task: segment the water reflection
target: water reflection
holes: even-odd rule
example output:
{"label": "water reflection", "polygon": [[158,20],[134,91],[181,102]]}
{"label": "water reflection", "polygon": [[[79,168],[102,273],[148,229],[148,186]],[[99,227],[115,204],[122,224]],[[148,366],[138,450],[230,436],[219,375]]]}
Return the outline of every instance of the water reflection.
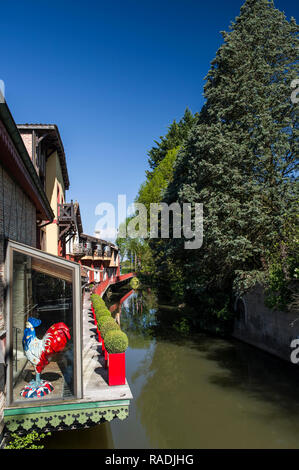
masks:
{"label": "water reflection", "polygon": [[[123,421],[117,420],[80,432],[72,431],[72,445],[101,448],[106,445],[111,448],[176,448],[299,448],[299,376],[297,368],[258,350],[237,341],[230,341],[201,334],[182,335],[176,327],[179,313],[169,308],[159,308],[154,292],[147,290],[132,292],[122,300],[124,293],[110,298],[110,310],[119,315],[121,327],[129,336],[129,347],[126,354],[127,376],[134,398],[131,404],[129,417]],[[103,438],[102,434],[103,426],[109,427],[111,439]]]}
{"label": "water reflection", "polygon": [[105,423],[97,425],[91,428],[73,431],[60,431],[52,434],[51,436],[44,439],[42,443],[46,449],[114,449],[113,439],[109,423],[105,421]]}
{"label": "water reflection", "polygon": [[[230,341],[201,334],[186,337],[177,333],[173,327],[179,314],[171,309],[159,309],[153,292],[140,292],[132,295],[123,305],[121,319],[122,328],[129,335],[130,347],[138,349],[138,353],[134,357],[134,367],[128,378],[133,389],[135,413],[145,436],[141,447],[150,448],[297,448],[299,441],[299,380],[298,369],[263,352],[237,341]],[[116,447],[122,447],[123,439],[122,432],[118,432],[120,428],[116,422],[112,430]],[[126,447],[134,447],[134,441],[126,436],[125,441]],[[134,421],[126,422],[134,436]]]}

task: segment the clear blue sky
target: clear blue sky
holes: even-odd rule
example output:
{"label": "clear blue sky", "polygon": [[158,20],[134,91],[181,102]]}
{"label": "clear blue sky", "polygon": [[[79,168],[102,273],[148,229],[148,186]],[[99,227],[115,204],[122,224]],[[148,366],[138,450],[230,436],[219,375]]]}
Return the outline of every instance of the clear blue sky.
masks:
{"label": "clear blue sky", "polygon": [[[218,48],[223,41],[219,31],[228,29],[230,23],[239,13],[243,0],[123,0],[107,1],[50,0],[1,1],[0,35],[1,53],[1,66],[0,77],[5,83],[6,100],[17,123],[54,123],[58,125],[65,148],[71,185],[66,199],[79,200],[85,233],[93,234],[98,217],[95,213],[96,204],[103,202],[117,204],[117,194],[126,194],[128,204],[134,200],[147,168],[147,152],[159,136],[165,134],[173,119],[179,120],[187,106],[194,112],[199,111],[203,103],[202,95],[205,76]],[[284,11],[287,17],[293,16],[298,20],[299,4],[297,0],[275,0],[276,7]]]}

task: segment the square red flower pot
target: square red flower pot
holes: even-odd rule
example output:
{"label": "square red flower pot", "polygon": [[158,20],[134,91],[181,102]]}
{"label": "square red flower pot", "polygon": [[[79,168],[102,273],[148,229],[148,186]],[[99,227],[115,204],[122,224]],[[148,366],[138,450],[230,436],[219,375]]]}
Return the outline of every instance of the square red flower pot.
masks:
{"label": "square red flower pot", "polygon": [[95,311],[93,307],[94,306],[91,306],[92,312],[94,319],[94,324],[97,325],[95,313]]}
{"label": "square red flower pot", "polygon": [[102,341],[101,334],[99,329],[98,328],[97,326],[98,340],[101,345]]}
{"label": "square red flower pot", "polygon": [[124,353],[110,354],[109,355],[108,360],[109,358],[108,375],[108,380],[109,386],[125,385],[125,376],[126,372],[125,363],[125,351]]}

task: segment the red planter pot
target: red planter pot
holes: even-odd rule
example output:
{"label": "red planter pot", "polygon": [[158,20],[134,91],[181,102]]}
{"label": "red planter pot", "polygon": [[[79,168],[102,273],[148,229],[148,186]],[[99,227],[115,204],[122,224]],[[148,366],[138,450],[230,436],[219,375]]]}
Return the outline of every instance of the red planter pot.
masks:
{"label": "red planter pot", "polygon": [[92,305],[91,307],[94,319],[94,324],[97,325],[95,313],[95,311]]}
{"label": "red planter pot", "polygon": [[125,385],[125,378],[126,374],[125,367],[125,352],[123,353],[113,354],[109,354],[108,357],[109,361],[108,374],[108,380],[109,386]]}

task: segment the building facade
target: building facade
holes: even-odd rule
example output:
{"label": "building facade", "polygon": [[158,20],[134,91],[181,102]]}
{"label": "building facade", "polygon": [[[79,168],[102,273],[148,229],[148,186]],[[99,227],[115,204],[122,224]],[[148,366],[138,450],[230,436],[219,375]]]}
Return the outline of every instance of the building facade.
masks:
{"label": "building facade", "polygon": [[18,124],[18,128],[29,155],[45,191],[54,214],[54,220],[49,224],[45,225],[38,235],[38,242],[41,249],[55,255],[61,256],[65,256],[65,245],[60,237],[58,221],[59,213],[59,206],[65,203],[66,199],[65,191],[69,189],[69,179],[64,148],[58,128],[55,124]]}
{"label": "building facade", "polygon": [[32,247],[38,247],[37,238],[43,224],[54,221],[54,214],[45,193],[43,185],[39,179],[7,104],[5,102],[0,104],[0,377],[0,435],[3,427],[3,412],[5,397],[5,350],[7,335],[7,327],[5,319],[5,302],[7,291],[7,284],[4,271],[6,258],[7,240],[13,240]]}
{"label": "building facade", "polygon": [[117,276],[119,276],[120,272],[119,255],[117,246],[112,243],[93,236],[82,233],[76,235],[71,246],[67,247],[69,259],[71,259],[81,264],[88,269],[89,275],[89,282],[94,283],[98,283],[108,279],[112,280]]}
{"label": "building facade", "polygon": [[[4,431],[25,433],[33,427],[39,430],[69,429],[70,423],[75,427],[86,426],[117,417],[124,420],[128,413],[129,401],[132,397],[128,384],[112,391],[106,383],[105,370],[101,379],[96,371],[100,364],[84,358],[83,350],[90,350],[89,346],[84,345],[83,330],[83,318],[88,319],[88,310],[83,308],[82,286],[88,283],[111,279],[119,273],[118,248],[112,243],[84,234],[79,206],[77,202],[66,203],[65,191],[70,187],[64,150],[57,126],[52,124],[30,124],[16,125],[6,102],[0,104],[0,423],[0,442]],[[54,360],[42,359],[55,380],[55,387],[45,386],[44,379],[41,387],[37,375],[38,371],[31,360],[34,355],[24,347],[25,332],[31,320],[39,327],[37,341],[41,341],[56,324],[63,324],[68,338],[65,351]],[[51,393],[49,399],[45,396],[47,387]],[[58,329],[57,336],[63,338],[62,332]]]}

